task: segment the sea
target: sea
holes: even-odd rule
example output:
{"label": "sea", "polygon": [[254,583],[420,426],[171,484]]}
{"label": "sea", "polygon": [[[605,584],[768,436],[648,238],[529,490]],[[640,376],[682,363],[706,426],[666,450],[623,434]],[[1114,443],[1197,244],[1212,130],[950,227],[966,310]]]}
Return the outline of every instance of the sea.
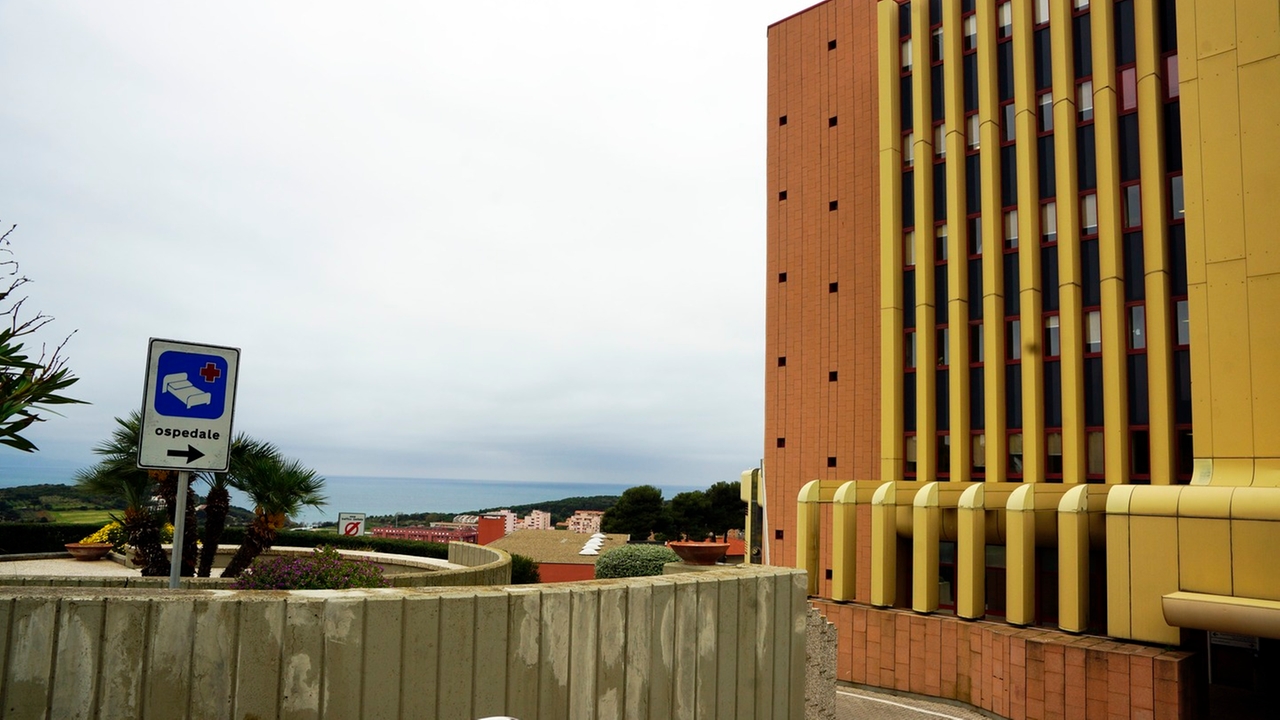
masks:
{"label": "sea", "polygon": [[[327,476],[324,492],[328,500],[322,508],[306,508],[292,519],[300,523],[336,522],[339,512],[364,513],[370,515],[386,515],[428,512],[462,513],[476,510],[557,500],[575,496],[620,495],[629,485],[605,483],[543,482],[508,480],[336,476]],[[40,483],[71,484],[72,469],[23,468],[9,472],[0,467],[0,488]],[[650,482],[662,490],[665,499],[681,492],[706,489],[700,486]],[[252,510],[253,505],[245,495],[233,492],[232,504]]]}

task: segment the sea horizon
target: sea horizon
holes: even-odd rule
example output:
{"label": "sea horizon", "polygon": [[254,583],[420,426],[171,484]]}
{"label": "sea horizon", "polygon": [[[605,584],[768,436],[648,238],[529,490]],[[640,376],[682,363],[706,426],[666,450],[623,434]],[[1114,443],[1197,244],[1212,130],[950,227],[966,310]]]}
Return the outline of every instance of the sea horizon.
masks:
{"label": "sea horizon", "polygon": [[[430,512],[458,514],[476,510],[560,500],[569,497],[603,495],[619,495],[633,485],[612,483],[550,482],[507,480],[351,476],[325,476],[325,505],[320,509],[308,507],[293,517],[294,521],[306,524],[337,521],[338,512],[364,513],[371,516]],[[56,469],[25,468],[17,473],[0,475],[0,488],[36,484],[72,484],[71,473]],[[681,492],[706,489],[711,483],[704,486],[649,482],[662,490],[665,500]],[[244,494],[232,491],[232,504],[252,510],[253,505]],[[195,490],[203,495],[204,488],[198,486]]]}

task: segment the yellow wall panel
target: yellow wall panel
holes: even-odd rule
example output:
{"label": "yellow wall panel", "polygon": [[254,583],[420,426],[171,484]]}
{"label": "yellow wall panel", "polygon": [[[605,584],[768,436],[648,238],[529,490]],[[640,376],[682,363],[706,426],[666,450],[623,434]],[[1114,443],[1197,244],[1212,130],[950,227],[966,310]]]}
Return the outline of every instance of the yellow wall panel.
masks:
{"label": "yellow wall panel", "polygon": [[1177,519],[1169,517],[1130,516],[1130,547],[1133,560],[1130,570],[1132,588],[1140,588],[1142,592],[1134,592],[1130,600],[1132,617],[1132,637],[1140,640],[1177,644],[1180,640],[1180,631],[1164,622],[1161,596],[1178,590],[1178,555],[1169,549],[1178,547]]}
{"label": "yellow wall panel", "polygon": [[[1109,502],[1108,513],[1106,518],[1107,626],[1107,634],[1125,639],[1131,637],[1131,619],[1130,600],[1131,596],[1130,557],[1130,517],[1126,514],[1113,514]],[[1111,494],[1126,488],[1122,486],[1111,489]]]}
{"label": "yellow wall panel", "polygon": [[1231,520],[1232,546],[1231,558],[1234,588],[1236,596],[1280,601],[1280,574],[1276,567],[1276,548],[1280,547],[1280,522]]}
{"label": "yellow wall panel", "polygon": [[[1197,57],[1201,59],[1236,48],[1236,20],[1235,3],[1216,0],[1201,0],[1192,4],[1195,9],[1196,39],[1195,52]],[[1201,71],[1205,70],[1202,64]]]}
{"label": "yellow wall panel", "polygon": [[1210,263],[1243,258],[1245,254],[1244,241],[1243,191],[1241,175],[1241,158],[1239,100],[1236,78],[1237,69],[1234,51],[1200,60],[1199,102],[1202,121],[1200,125],[1201,157],[1204,227],[1210,233],[1205,242],[1206,261]]}
{"label": "yellow wall panel", "polygon": [[1182,518],[1177,519],[1178,527],[1178,552],[1180,557],[1179,580],[1179,590],[1226,595],[1232,595],[1232,571],[1229,563],[1224,561],[1231,556],[1231,543],[1230,522],[1224,519]]}
{"label": "yellow wall panel", "polygon": [[[1208,318],[1208,287],[1206,282],[1188,285],[1191,347],[1190,351],[1192,384],[1193,446],[1194,458],[1211,458],[1216,455],[1213,444],[1213,416],[1212,405],[1214,376],[1211,365],[1213,357],[1211,350]],[[1223,348],[1222,352],[1229,352],[1229,348]]]}
{"label": "yellow wall panel", "polygon": [[[1251,382],[1253,410],[1253,452],[1256,457],[1280,458],[1280,320],[1274,314],[1280,306],[1280,274],[1248,277],[1248,307],[1253,309],[1250,313],[1250,332],[1248,348],[1251,356],[1252,377]],[[1274,235],[1259,233],[1252,238],[1254,243],[1265,242],[1280,244]]]}
{"label": "yellow wall panel", "polygon": [[1201,170],[1199,82],[1184,80],[1180,84],[1180,98],[1183,140],[1185,223],[1188,284],[1205,283],[1205,234],[1203,188]]}
{"label": "yellow wall panel", "polygon": [[1208,303],[1206,320],[1209,326],[1210,370],[1213,375],[1212,394],[1213,456],[1244,458],[1253,456],[1253,423],[1250,358],[1247,350],[1249,341],[1249,310],[1245,279],[1245,261],[1211,263],[1207,268]]}
{"label": "yellow wall panel", "polygon": [[1238,40],[1237,51],[1241,65],[1276,56],[1280,51],[1280,4],[1270,0],[1256,0],[1252,2],[1238,3],[1236,7]]}
{"label": "yellow wall panel", "polygon": [[[1280,92],[1280,57],[1273,57],[1239,67],[1240,129],[1242,176],[1244,199],[1244,226],[1250,235],[1246,239],[1247,272],[1251,277],[1265,274],[1280,273],[1280,239],[1275,232],[1280,226],[1280,175],[1275,164],[1280,155]],[[1280,4],[1269,3],[1274,11]]]}

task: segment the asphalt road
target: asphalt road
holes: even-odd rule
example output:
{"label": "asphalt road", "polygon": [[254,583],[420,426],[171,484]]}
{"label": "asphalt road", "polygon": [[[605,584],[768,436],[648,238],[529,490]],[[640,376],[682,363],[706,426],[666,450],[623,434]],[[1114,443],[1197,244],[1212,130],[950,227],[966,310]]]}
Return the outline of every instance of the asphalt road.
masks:
{"label": "asphalt road", "polygon": [[840,685],[837,689],[836,715],[839,720],[986,720],[992,716],[983,714],[971,708],[881,692],[875,692],[860,688]]}

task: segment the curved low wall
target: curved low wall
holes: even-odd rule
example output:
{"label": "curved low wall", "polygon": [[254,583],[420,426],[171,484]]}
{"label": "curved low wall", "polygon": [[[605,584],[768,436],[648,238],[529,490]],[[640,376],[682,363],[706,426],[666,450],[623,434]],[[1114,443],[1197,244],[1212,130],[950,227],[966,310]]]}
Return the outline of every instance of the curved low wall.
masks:
{"label": "curved low wall", "polygon": [[510,715],[521,720],[644,717],[760,717],[800,720],[803,716],[805,648],[805,575],[795,569],[741,566],[715,571],[623,580],[508,587],[275,592],[33,587],[0,587],[0,714],[7,718],[458,718]]}

